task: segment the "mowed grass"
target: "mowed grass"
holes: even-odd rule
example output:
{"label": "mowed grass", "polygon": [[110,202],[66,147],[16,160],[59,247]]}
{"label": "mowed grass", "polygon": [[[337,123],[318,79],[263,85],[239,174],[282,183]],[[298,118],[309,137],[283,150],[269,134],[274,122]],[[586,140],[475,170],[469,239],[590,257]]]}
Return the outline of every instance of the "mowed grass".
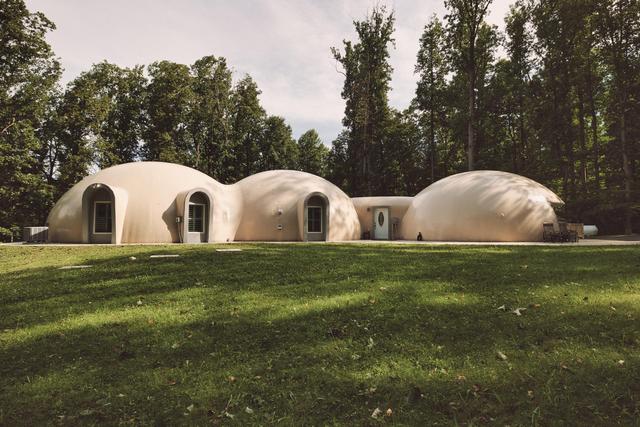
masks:
{"label": "mowed grass", "polygon": [[[93,247],[0,247],[0,425],[97,424],[173,425],[190,424],[371,425],[389,423],[409,425],[564,425],[638,425],[640,417],[640,247],[465,247],[416,245],[236,244],[228,245]],[[91,269],[60,270],[61,265],[91,264]],[[150,254],[180,254],[178,258],[149,259]],[[218,247],[240,248],[243,252],[216,252]],[[520,317],[510,310],[525,307]]]}

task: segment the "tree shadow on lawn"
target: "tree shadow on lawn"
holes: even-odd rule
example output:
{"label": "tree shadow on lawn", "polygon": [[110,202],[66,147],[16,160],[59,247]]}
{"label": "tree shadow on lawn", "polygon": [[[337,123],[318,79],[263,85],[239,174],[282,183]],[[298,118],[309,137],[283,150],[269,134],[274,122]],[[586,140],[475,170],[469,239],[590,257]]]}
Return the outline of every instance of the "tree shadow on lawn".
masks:
{"label": "tree shadow on lawn", "polygon": [[[238,423],[272,423],[284,417],[291,424],[310,422],[367,423],[375,407],[394,409],[392,420],[406,423],[429,422],[476,422],[488,421],[528,423],[533,416],[546,423],[562,419],[568,422],[607,421],[630,421],[639,415],[637,403],[640,398],[637,341],[620,342],[615,334],[634,331],[634,326],[625,315],[610,315],[604,306],[594,312],[578,308],[564,314],[554,311],[527,315],[522,319],[504,312],[499,314],[468,310],[468,304],[411,303],[417,299],[416,288],[408,285],[397,290],[408,299],[402,310],[384,299],[290,314],[273,319],[267,315],[213,311],[193,320],[181,322],[145,321],[145,315],[135,321],[77,327],[3,345],[0,373],[5,380],[1,395],[3,424],[42,424],[63,416],[65,423],[122,422],[133,419],[138,423],[202,422],[232,413]],[[556,330],[569,320],[581,326],[573,334],[563,335]],[[495,359],[497,349],[509,355],[507,362]],[[637,306],[619,309],[638,315]],[[425,397],[410,395],[416,385]],[[616,365],[618,357],[627,361],[625,366]],[[254,414],[243,412],[249,406]]]}
{"label": "tree shadow on lawn", "polygon": [[[640,274],[636,251],[613,248],[495,248],[397,247],[368,247],[325,245],[298,245],[291,247],[268,245],[253,245],[248,251],[240,253],[218,253],[207,247],[193,247],[186,251],[170,248],[142,251],[128,250],[117,256],[106,256],[108,248],[98,252],[102,256],[96,259],[89,257],[83,261],[94,266],[89,270],[59,270],[55,267],[44,267],[0,274],[0,282],[5,284],[0,290],[5,312],[0,327],[7,328],[57,320],[69,315],[96,310],[90,305],[98,301],[110,308],[127,306],[142,297],[160,297],[175,290],[195,287],[210,288],[231,298],[239,291],[253,289],[263,294],[278,297],[287,295],[324,297],[342,293],[345,288],[374,291],[381,282],[413,283],[417,286],[434,286],[445,284],[443,290],[494,298],[511,295],[520,291],[540,289],[542,285],[568,285],[576,290],[583,285],[589,290],[608,289],[612,283],[624,280],[638,282]],[[164,254],[177,251],[181,254],[181,258],[147,259],[150,252]],[[129,261],[128,256],[136,256],[137,261]]]}
{"label": "tree shadow on lawn", "polygon": [[[530,423],[533,416],[548,423],[561,418],[568,422],[627,422],[639,416],[638,305],[620,302],[614,312],[606,302],[595,301],[594,292],[611,290],[624,293],[622,281],[638,283],[636,251],[583,250],[530,252],[517,249],[465,250],[416,247],[396,248],[297,245],[293,248],[270,246],[235,254],[219,254],[207,248],[189,250],[173,261],[140,260],[150,252],[131,252],[89,260],[95,267],[86,271],[52,270],[48,267],[23,271],[2,294],[3,328],[20,328],[0,334],[0,375],[4,380],[0,394],[0,424],[47,424],[61,417],[63,423],[119,422],[134,419],[136,423],[201,423],[209,419],[253,423],[271,423],[283,418],[288,423],[368,423],[373,409],[391,407],[397,422],[484,422],[495,418],[500,422]],[[520,317],[496,310],[495,300],[517,295],[520,289],[553,292],[560,277],[564,287],[579,284],[592,300],[560,295]],[[425,397],[408,398],[414,386],[419,387]],[[499,283],[488,280],[497,272],[508,277]],[[496,360],[497,350],[508,354],[508,361]],[[236,418],[224,418],[225,410]]]}

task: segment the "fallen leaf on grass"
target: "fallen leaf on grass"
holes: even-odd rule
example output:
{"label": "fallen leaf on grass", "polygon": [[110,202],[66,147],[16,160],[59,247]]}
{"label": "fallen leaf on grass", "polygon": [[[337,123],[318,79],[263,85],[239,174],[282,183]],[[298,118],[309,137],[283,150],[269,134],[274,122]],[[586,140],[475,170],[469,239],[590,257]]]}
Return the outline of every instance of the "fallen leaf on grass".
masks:
{"label": "fallen leaf on grass", "polygon": [[375,408],[375,409],[371,415],[371,417],[375,419],[379,418],[382,413],[382,412],[379,408]]}
{"label": "fallen leaf on grass", "polygon": [[501,351],[497,351],[496,356],[498,360],[505,361],[508,359],[506,355],[502,352]]}
{"label": "fallen leaf on grass", "polygon": [[561,369],[571,373],[575,373],[571,368],[564,364],[561,364]]}
{"label": "fallen leaf on grass", "polygon": [[511,312],[517,316],[521,316],[523,311],[527,310],[525,309],[527,308],[516,308]]}
{"label": "fallen leaf on grass", "polygon": [[191,412],[194,408],[194,404],[192,404],[190,405],[186,408],[188,412]]}
{"label": "fallen leaf on grass", "polygon": [[496,309],[498,310],[505,311],[507,310],[505,305],[504,304],[502,305],[501,306]]}
{"label": "fallen leaf on grass", "polygon": [[620,366],[624,366],[625,362],[624,360],[618,360],[617,363]]}
{"label": "fallen leaf on grass", "polygon": [[253,414],[254,412],[254,410],[247,406],[245,409],[245,412],[248,414]]}
{"label": "fallen leaf on grass", "polygon": [[388,408],[385,413],[386,418],[387,417],[391,417],[393,414],[393,412],[391,408]]}

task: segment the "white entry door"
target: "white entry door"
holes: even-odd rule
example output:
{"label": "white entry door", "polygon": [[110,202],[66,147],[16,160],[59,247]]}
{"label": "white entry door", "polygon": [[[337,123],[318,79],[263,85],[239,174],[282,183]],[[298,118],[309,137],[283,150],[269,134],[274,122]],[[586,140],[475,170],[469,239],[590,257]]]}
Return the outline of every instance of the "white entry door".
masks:
{"label": "white entry door", "polygon": [[383,240],[389,240],[389,208],[374,208],[374,239]]}

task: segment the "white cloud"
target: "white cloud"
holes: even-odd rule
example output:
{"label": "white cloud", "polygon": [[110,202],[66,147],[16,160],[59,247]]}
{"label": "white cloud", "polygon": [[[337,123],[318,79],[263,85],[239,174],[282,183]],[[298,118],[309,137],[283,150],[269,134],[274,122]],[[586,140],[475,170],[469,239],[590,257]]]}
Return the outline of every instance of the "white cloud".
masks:
{"label": "white cloud", "polygon": [[[189,64],[205,55],[225,56],[238,78],[247,73],[253,76],[262,91],[261,101],[269,113],[283,116],[292,127],[296,137],[314,126],[327,144],[340,132],[344,105],[341,97],[342,75],[337,72],[329,50],[331,46],[340,47],[343,39],[355,39],[352,20],[362,19],[373,6],[385,2],[373,0],[342,1],[338,0],[293,0],[199,1],[183,2],[140,0],[136,1],[118,0],[99,2],[80,0],[26,0],[30,11],[41,11],[57,24],[57,30],[47,36],[65,69],[64,80],[69,81],[94,63],[105,60],[124,66],[149,63],[163,59]],[[405,108],[414,94],[415,84],[414,68],[419,38],[425,24],[432,13],[443,14],[443,1],[397,0],[386,2],[396,15],[396,48],[391,51],[391,62],[394,69],[390,98],[391,106]],[[489,21],[500,26],[508,7],[509,0],[500,0],[493,3]]]}

